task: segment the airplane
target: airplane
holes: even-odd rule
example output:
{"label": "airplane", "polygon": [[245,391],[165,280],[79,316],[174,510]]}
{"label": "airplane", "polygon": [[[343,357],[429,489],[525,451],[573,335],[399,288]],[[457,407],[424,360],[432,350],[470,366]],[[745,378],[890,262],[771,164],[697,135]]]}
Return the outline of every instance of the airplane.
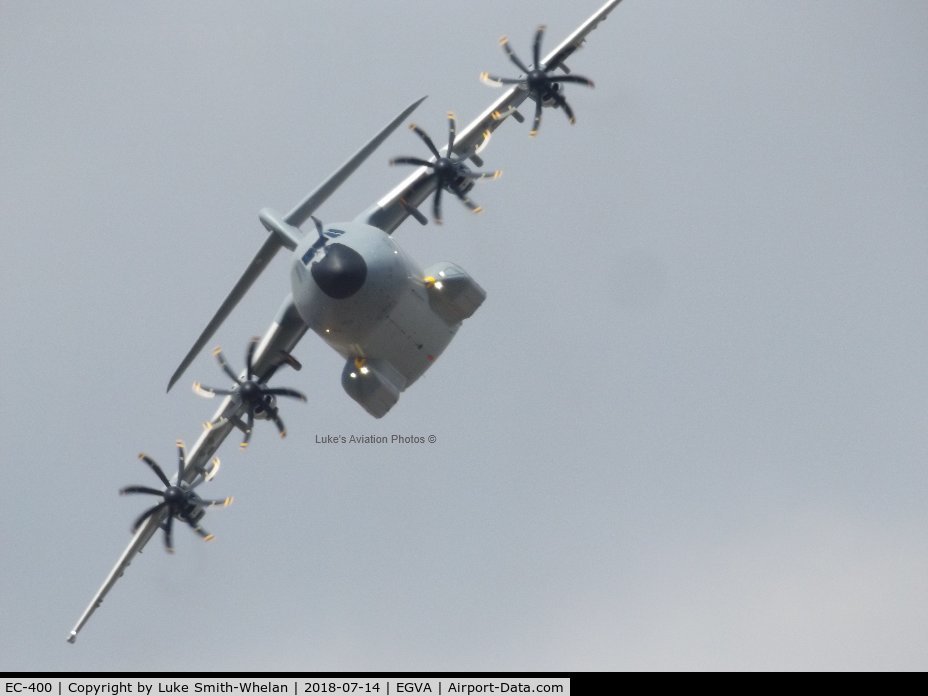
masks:
{"label": "airplane", "polygon": [[341,382],[347,394],[372,416],[380,419],[397,403],[399,396],[435,363],[462,325],[482,305],[487,293],[458,265],[446,261],[423,268],[398,245],[392,234],[409,217],[424,225],[429,221],[419,209],[433,193],[431,211],[434,223],[442,222],[442,196],[445,191],[476,213],[482,210],[468,195],[479,180],[499,178],[499,172],[478,171],[485,165],[481,155],[494,131],[510,118],[524,124],[519,107],[529,98],[535,103],[529,135],[538,135],[545,107],[562,110],[572,125],[576,117],[564,95],[564,84],[592,86],[590,79],[572,74],[565,63],[622,0],[609,0],[547,55],[541,56],[545,26],[535,31],[530,64],[524,63],[504,36],[499,41],[507,58],[520,72],[519,77],[499,77],[483,72],[480,80],[505,91],[468,125],[458,130],[456,116],[448,113],[448,143],[440,149],[426,132],[414,124],[409,127],[427,149],[428,155],[394,157],[390,164],[416,167],[403,181],[353,220],[328,224],[314,216],[316,209],[424,102],[424,97],[409,105],[285,216],[263,208],[258,217],[269,236],[169,380],[170,391],[280,249],[289,251],[291,289],[266,332],[248,343],[244,370],[237,374],[218,347],[213,353],[231,387],[210,387],[195,381],[193,390],[204,398],[224,397],[192,449],[177,441],[178,471],[173,482],[149,455],[138,455],[164,485],[163,491],[146,486],[126,486],[120,493],[147,495],[162,499],[136,518],[131,541],[70,632],[67,641],[72,643],[134,558],[161,528],[166,551],[173,552],[172,533],[174,519],[186,524],[207,541],[213,537],[198,524],[209,507],[229,505],[233,499],[203,500],[194,489],[217,476],[221,462],[215,453],[234,429],[242,432],[241,448],[248,446],[256,419],[272,421],[282,438],[287,432],[277,404],[278,396],[306,401],[302,392],[268,384],[281,368],[302,369],[292,351],[310,329],[345,359]]}

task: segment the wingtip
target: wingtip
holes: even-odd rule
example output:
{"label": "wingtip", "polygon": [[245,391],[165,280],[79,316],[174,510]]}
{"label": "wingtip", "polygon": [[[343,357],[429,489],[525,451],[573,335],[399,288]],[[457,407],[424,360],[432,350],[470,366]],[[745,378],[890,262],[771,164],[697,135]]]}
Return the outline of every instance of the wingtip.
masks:
{"label": "wingtip", "polygon": [[424,95],[415,101],[410,104],[404,112],[404,116],[408,115],[424,102],[428,97],[428,95]]}
{"label": "wingtip", "polygon": [[69,634],[69,637],[67,638],[67,642],[73,644],[76,642],[77,635],[76,631],[72,630]]}

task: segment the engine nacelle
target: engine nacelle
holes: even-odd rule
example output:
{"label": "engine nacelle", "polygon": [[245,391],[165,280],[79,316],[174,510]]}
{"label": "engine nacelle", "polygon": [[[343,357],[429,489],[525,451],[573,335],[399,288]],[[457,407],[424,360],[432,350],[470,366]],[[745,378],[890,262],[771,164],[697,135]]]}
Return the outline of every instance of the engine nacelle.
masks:
{"label": "engine nacelle", "polygon": [[369,413],[376,418],[382,418],[398,400],[400,393],[406,386],[406,379],[387,362],[377,359],[351,359],[346,362],[342,375],[342,385],[348,395],[357,402]]}
{"label": "engine nacelle", "polygon": [[441,262],[432,265],[425,270],[426,283],[430,305],[434,312],[452,327],[473,315],[486,298],[486,291],[460,267],[450,262]]}

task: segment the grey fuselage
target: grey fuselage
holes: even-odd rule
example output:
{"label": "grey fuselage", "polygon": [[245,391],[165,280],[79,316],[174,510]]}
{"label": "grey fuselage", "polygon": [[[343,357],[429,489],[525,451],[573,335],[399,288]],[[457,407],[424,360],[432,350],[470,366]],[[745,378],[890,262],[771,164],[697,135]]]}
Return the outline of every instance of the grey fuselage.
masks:
{"label": "grey fuselage", "polygon": [[424,270],[403,251],[391,236],[378,228],[356,221],[326,226],[322,236],[304,238],[294,251],[291,263],[291,281],[293,302],[303,321],[346,360],[341,382],[348,393],[375,417],[382,417],[398,399],[399,394],[419,378],[441,354],[454,336],[463,320],[473,314],[485,298],[485,291],[459,267],[447,262],[435,264]]}

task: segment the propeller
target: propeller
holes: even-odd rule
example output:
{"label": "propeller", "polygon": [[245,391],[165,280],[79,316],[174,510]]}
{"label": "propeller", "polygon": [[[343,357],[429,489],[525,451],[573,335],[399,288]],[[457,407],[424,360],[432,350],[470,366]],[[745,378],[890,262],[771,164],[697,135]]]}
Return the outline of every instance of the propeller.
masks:
{"label": "propeller", "polygon": [[437,225],[442,223],[441,208],[442,191],[447,191],[457,197],[474,213],[480,213],[483,209],[466,195],[478,179],[498,179],[502,173],[499,169],[493,172],[474,172],[464,163],[468,156],[455,155],[453,149],[457,130],[455,115],[448,111],[448,146],[445,155],[441,154],[433,141],[426,132],[415,124],[410,124],[410,128],[425,143],[435,159],[427,160],[416,157],[396,157],[390,160],[391,165],[403,164],[426,167],[431,170],[437,184],[433,202],[433,219]]}
{"label": "propeller", "polygon": [[[276,406],[276,397],[281,396],[307,401],[306,396],[300,392],[290,388],[271,388],[264,382],[257,379],[254,370],[254,356],[260,339],[256,336],[249,343],[246,355],[246,372],[244,378],[239,378],[232,369],[223,354],[221,348],[217,347],[213,352],[222,370],[235,384],[234,389],[222,389],[205,386],[196,381],[193,385],[194,392],[205,398],[212,398],[217,395],[230,396],[239,400],[246,409],[246,421],[243,440],[240,445],[243,450],[248,446],[256,417],[266,417],[274,422],[282,438],[286,436],[286,429]],[[208,425],[215,425],[215,421],[211,421]],[[317,228],[321,229],[321,224],[317,223]]]}
{"label": "propeller", "polygon": [[563,83],[574,83],[594,87],[593,82],[587,78],[575,75],[551,76],[556,65],[546,66],[541,61],[541,43],[546,28],[542,24],[536,31],[533,44],[533,64],[531,69],[524,64],[509,46],[508,38],[504,35],[500,40],[500,44],[512,63],[522,71],[523,76],[518,78],[509,78],[497,77],[486,72],[481,73],[481,81],[492,86],[515,85],[528,92],[530,97],[536,102],[534,118],[530,136],[536,136],[540,125],[543,106],[556,106],[562,108],[572,125],[576,120],[573,111],[561,92]]}
{"label": "propeller", "polygon": [[166,551],[173,554],[172,533],[173,520],[176,518],[186,523],[207,542],[215,538],[198,524],[204,513],[204,508],[215,506],[229,506],[234,500],[230,497],[220,500],[205,500],[199,497],[194,490],[198,484],[211,477],[204,478],[192,486],[184,482],[185,455],[184,442],[177,440],[178,456],[178,471],[176,483],[171,483],[159,465],[144,453],[139,453],[139,459],[149,466],[165,487],[164,490],[134,485],[125,487],[120,490],[120,495],[137,494],[160,496],[163,500],[144,511],[135,521],[132,527],[133,534],[150,517],[159,513],[163,510],[167,510],[168,516],[164,525],[164,540]]}

